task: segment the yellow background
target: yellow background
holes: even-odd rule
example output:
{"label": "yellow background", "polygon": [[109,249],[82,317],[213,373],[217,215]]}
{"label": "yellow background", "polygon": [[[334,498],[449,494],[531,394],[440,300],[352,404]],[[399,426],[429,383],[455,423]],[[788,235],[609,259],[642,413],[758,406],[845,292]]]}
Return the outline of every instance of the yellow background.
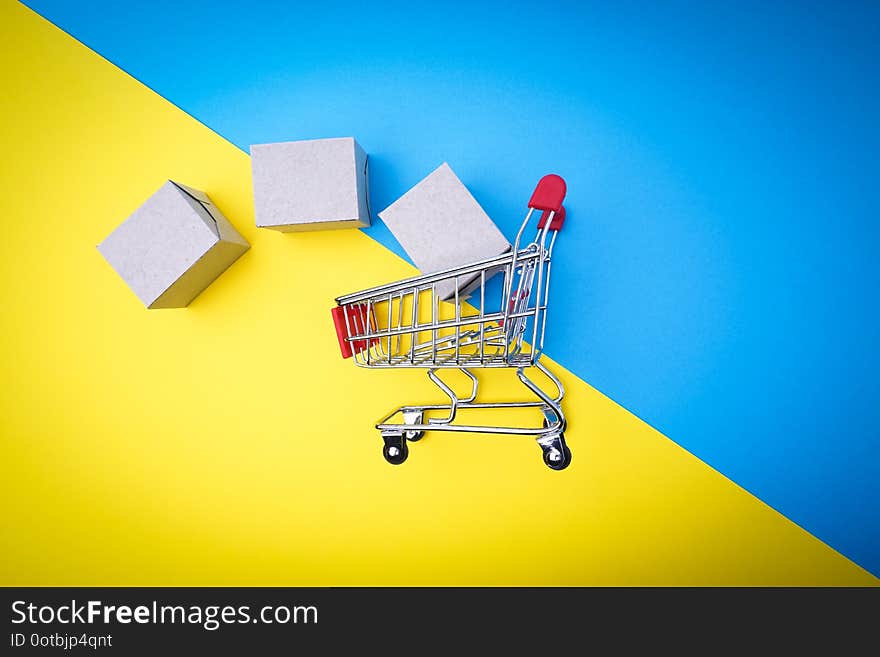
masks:
{"label": "yellow background", "polygon": [[[356,230],[286,235],[254,228],[248,156],[77,42],[15,2],[2,2],[0,34],[4,43],[0,104],[0,219],[0,325],[3,552],[0,585],[70,585],[647,584],[878,584],[874,578],[587,385],[551,362],[566,384],[573,465],[561,474],[546,468],[532,439],[429,433],[400,468],[384,463],[375,419],[398,404],[440,399],[422,371],[366,371],[340,358],[328,311],[335,296],[413,274],[411,267]],[[168,178],[206,191],[253,247],[186,310],[147,311],[99,255],[94,246]],[[524,393],[511,371],[479,373],[490,398],[518,398]]]}

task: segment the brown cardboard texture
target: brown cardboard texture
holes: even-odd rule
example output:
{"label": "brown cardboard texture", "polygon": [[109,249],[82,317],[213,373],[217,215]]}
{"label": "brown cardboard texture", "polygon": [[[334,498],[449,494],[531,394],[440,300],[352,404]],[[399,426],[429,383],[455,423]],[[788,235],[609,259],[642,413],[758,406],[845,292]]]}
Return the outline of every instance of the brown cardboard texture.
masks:
{"label": "brown cardboard texture", "polygon": [[287,232],[365,227],[370,225],[367,180],[367,155],[353,137],[251,145],[251,153],[256,226]]}
{"label": "brown cardboard texture", "polygon": [[[426,274],[500,255],[510,250],[511,245],[446,162],[408,191],[379,215],[417,267]],[[444,300],[452,299],[455,294],[454,281],[437,283],[437,295]],[[466,296],[478,282],[478,274],[465,281],[460,281],[460,297]]]}
{"label": "brown cardboard texture", "polygon": [[186,306],[249,248],[248,242],[241,236],[204,193],[169,180],[100,244],[97,249],[147,308],[177,308]]}

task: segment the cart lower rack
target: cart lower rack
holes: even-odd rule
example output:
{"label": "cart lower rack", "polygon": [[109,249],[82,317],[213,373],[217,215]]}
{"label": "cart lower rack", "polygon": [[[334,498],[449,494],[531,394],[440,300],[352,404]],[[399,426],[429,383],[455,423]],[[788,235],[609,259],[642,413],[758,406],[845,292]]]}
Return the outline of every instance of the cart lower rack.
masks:
{"label": "cart lower rack", "polygon": [[[384,440],[383,455],[390,464],[402,464],[410,452],[407,443],[419,440],[427,432],[453,431],[534,436],[542,450],[544,463],[554,471],[568,467],[572,455],[565,441],[566,420],[561,408],[564,392],[561,382],[539,360],[543,347],[550,280],[551,258],[556,239],[565,219],[564,198],[567,186],[561,177],[552,174],[542,177],[530,199],[527,213],[509,253],[469,264],[395,282],[339,297],[332,313],[343,358],[352,358],[358,366],[370,368],[422,368],[450,400],[447,404],[400,406],[376,424]],[[471,370],[479,368],[513,368],[522,384],[535,396],[529,401],[477,402],[478,380]],[[536,409],[536,426],[475,425],[458,422],[460,412],[479,409],[524,409]],[[460,398],[438,373],[445,369],[459,369],[471,382],[471,394]],[[536,236],[530,244],[521,247],[522,237],[536,211],[540,212]],[[447,302],[440,301],[436,293],[439,282],[451,281],[455,295]],[[550,393],[525,372],[535,369],[553,386]],[[489,280],[498,274],[500,286]]]}

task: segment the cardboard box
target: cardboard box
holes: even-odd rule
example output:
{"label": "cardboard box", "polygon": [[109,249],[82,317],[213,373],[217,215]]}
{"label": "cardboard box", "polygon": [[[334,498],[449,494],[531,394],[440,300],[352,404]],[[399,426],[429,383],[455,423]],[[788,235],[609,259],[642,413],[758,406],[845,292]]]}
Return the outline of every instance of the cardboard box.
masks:
{"label": "cardboard box", "polygon": [[[431,273],[502,254],[510,250],[511,245],[448,165],[444,163],[378,215],[381,218],[422,273]],[[443,301],[454,297],[455,291],[454,282],[450,280],[437,283],[437,294]],[[459,297],[466,296],[479,282],[478,274],[467,281],[460,281]]]}
{"label": "cardboard box", "polygon": [[253,145],[250,149],[251,153],[256,226],[285,232],[365,227],[370,225],[367,180],[368,156],[353,138],[338,138]]}
{"label": "cardboard box", "polygon": [[147,308],[174,308],[186,306],[249,248],[249,244],[234,228],[204,193],[169,180],[97,247],[100,252]]}

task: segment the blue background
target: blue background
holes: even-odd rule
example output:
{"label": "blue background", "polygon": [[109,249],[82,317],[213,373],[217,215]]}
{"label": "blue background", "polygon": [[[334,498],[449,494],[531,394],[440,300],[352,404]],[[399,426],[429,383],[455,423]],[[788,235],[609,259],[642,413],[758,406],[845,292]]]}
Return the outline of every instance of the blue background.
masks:
{"label": "blue background", "polygon": [[[652,3],[431,3],[143,2],[32,0],[28,5],[245,150],[252,143],[354,135],[370,154],[373,215],[446,159],[511,239],[535,181],[547,171],[561,174],[569,181],[568,220],[557,252],[547,352],[587,381],[784,514],[876,574],[880,574],[880,387],[877,382],[878,202],[880,3],[807,3]],[[403,254],[376,216],[368,234]]]}

